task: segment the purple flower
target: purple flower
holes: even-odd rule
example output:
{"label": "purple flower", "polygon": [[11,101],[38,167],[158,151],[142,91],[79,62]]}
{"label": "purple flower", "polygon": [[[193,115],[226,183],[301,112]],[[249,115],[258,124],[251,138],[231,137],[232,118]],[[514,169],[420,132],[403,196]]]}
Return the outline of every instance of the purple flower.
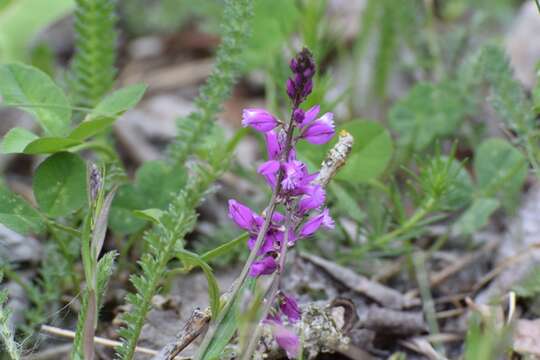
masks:
{"label": "purple flower", "polygon": [[298,206],[298,210],[301,214],[305,214],[310,210],[318,208],[324,204],[325,198],[325,192],[321,185],[312,185],[305,187],[304,194],[300,201]]}
{"label": "purple flower", "polygon": [[275,321],[272,325],[272,332],[275,339],[279,346],[284,349],[289,359],[290,358],[297,358],[300,348],[300,342],[299,338],[293,331],[288,329],[283,325]]}
{"label": "purple flower", "polygon": [[280,306],[281,311],[287,316],[290,322],[296,322],[300,320],[301,316],[301,311],[295,299],[292,297],[282,293],[281,299]]}
{"label": "purple flower", "polygon": [[322,213],[323,217],[323,219],[322,226],[328,229],[334,229],[335,227],[335,223],[332,217],[330,216],[328,208],[325,208]]}
{"label": "purple flower", "polygon": [[272,188],[275,188],[277,180],[277,176],[281,165],[280,165],[279,161],[275,160],[270,160],[266,162],[262,164],[261,164],[257,170],[258,173],[264,176],[267,181]]}
{"label": "purple flower", "polygon": [[305,164],[300,161],[296,160],[286,162],[283,166],[284,174],[283,179],[281,183],[285,190],[291,190],[295,189],[302,184],[302,181],[307,172]]}
{"label": "purple flower", "polygon": [[231,199],[229,202],[229,216],[239,227],[243,229],[251,232],[256,231],[259,226],[259,224],[262,219],[248,207],[235,200]]}
{"label": "purple flower", "polygon": [[327,207],[321,213],[307,220],[302,226],[299,232],[300,237],[307,237],[312,235],[322,226],[330,229],[334,228],[335,225],[333,220],[329,214]]}
{"label": "purple flower", "polygon": [[279,133],[274,130],[272,130],[265,133],[265,137],[267,146],[268,158],[271,160],[275,160],[279,159],[279,155],[280,156],[283,149],[282,143],[280,139],[280,133]]}
{"label": "purple flower", "polygon": [[244,109],[243,114],[242,125],[245,127],[250,126],[254,129],[260,132],[267,132],[273,129],[278,125],[278,121],[272,114],[267,111],[263,109],[253,108],[247,108],[249,109]]}
{"label": "purple flower", "polygon": [[272,256],[266,256],[262,259],[254,262],[251,266],[250,270],[249,275],[253,277],[257,277],[261,275],[268,275],[273,273],[277,268],[277,264],[275,260]]}
{"label": "purple flower", "polygon": [[305,114],[303,122],[299,124],[300,128],[302,128],[305,126],[310,124],[317,116],[320,111],[320,107],[319,105],[315,105],[305,112]]}
{"label": "purple flower", "polygon": [[322,117],[314,121],[305,128],[302,133],[300,137],[313,144],[323,144],[327,142],[334,136],[335,132],[335,128],[333,120],[333,113],[325,113]]}

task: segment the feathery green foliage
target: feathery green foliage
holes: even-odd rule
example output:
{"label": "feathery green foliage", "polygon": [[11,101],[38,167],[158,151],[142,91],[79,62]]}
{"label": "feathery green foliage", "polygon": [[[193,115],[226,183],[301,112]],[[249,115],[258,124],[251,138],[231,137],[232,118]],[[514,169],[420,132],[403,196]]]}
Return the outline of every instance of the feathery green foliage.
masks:
{"label": "feathery green foliage", "polygon": [[[13,360],[18,360],[20,357],[18,345],[15,342],[13,333],[10,328],[10,313],[9,309],[5,308],[4,305],[7,301],[7,292],[8,291],[4,290],[0,292],[0,339],[3,343],[6,351],[9,357]],[[4,274],[0,273],[0,283]]]}
{"label": "feathery green foliage", "polygon": [[[139,262],[143,274],[131,276],[131,281],[136,290],[136,294],[128,294],[126,299],[134,308],[123,316],[125,327],[119,331],[123,345],[118,349],[117,358],[124,360],[132,359],[135,347],[147,314],[150,309],[152,298],[157,291],[169,261],[174,257],[174,249],[183,247],[183,237],[194,228],[197,215],[196,208],[207,192],[210,186],[227,166],[230,152],[218,145],[210,149],[206,163],[194,164],[186,187],[173,198],[167,210],[161,216],[158,223],[143,236],[148,249]],[[170,158],[174,164],[182,164],[212,131],[212,121],[224,100],[228,95],[236,77],[243,47],[248,33],[248,20],[252,12],[252,0],[228,0],[226,4],[223,26],[223,40],[218,51],[215,68],[196,101],[197,111],[179,122],[179,136],[169,150]]]}
{"label": "feathery green foliage", "polygon": [[513,72],[508,59],[503,50],[499,47],[490,45],[483,48],[480,53],[477,64],[479,72],[484,80],[488,82],[491,90],[489,100],[501,119],[511,129],[515,131],[520,135],[524,135],[534,127],[534,117],[532,111],[532,105],[527,98],[521,85],[514,79]]}
{"label": "feathery green foliage", "polygon": [[206,193],[210,185],[219,175],[226,166],[228,155],[215,156],[212,164],[199,165],[185,189],[181,190],[171,203],[169,207],[160,218],[160,222],[145,234],[144,239],[149,250],[144,254],[139,262],[143,274],[131,276],[131,281],[136,290],[136,294],[128,294],[125,300],[133,306],[131,311],[124,314],[123,319],[125,326],[119,333],[123,340],[123,344],[118,350],[118,357],[124,360],[131,359],[139,336],[147,314],[150,309],[152,296],[156,293],[169,261],[176,255],[174,249],[183,247],[183,237],[193,229],[197,217],[196,208],[199,203]]}
{"label": "feathery green foliage", "polygon": [[213,122],[223,103],[229,95],[239,71],[242,60],[242,52],[245,47],[249,31],[249,21],[252,11],[252,0],[241,0],[237,1],[227,0],[224,8],[222,31],[222,42],[217,52],[214,68],[205,85],[201,88],[200,93],[195,101],[196,111],[192,112],[187,118],[178,119],[178,136],[168,149],[169,157],[175,164],[183,164],[188,157],[194,152],[202,136],[210,132]]}
{"label": "feathery green foliage", "polygon": [[77,6],[75,12],[75,33],[76,51],[72,66],[72,82],[76,103],[86,106],[95,106],[112,87],[116,72],[114,65],[116,60],[116,46],[117,36],[115,28],[116,17],[114,0],[76,0]]}

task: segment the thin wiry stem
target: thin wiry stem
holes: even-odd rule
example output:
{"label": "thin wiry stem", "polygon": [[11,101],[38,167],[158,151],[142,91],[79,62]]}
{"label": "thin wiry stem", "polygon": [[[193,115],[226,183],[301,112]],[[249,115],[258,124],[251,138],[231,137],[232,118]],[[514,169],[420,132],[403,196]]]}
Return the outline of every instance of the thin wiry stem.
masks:
{"label": "thin wiry stem", "polygon": [[[200,347],[196,356],[195,360],[203,359],[206,352],[217,330],[220,326],[234,303],[248,275],[250,268],[257,257],[260,249],[264,241],[274,212],[279,202],[279,194],[281,191],[281,185],[284,175],[282,168],[279,169],[276,185],[269,203],[265,211],[265,220],[258,234],[256,241],[242,270],[239,276],[234,283],[230,298],[221,311],[213,326],[211,326]],[[281,159],[282,164],[288,159],[292,146],[294,130],[294,112],[298,107],[299,100],[294,100],[293,107],[287,129],[286,140],[284,150]]]}

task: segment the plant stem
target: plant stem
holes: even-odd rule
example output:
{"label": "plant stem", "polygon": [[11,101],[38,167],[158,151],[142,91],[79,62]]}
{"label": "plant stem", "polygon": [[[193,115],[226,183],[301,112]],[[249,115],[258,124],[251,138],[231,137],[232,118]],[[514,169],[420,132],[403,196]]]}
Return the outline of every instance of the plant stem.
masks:
{"label": "plant stem", "polygon": [[[264,214],[265,220],[258,234],[256,241],[242,270],[239,276],[234,283],[230,298],[221,311],[213,326],[211,326],[202,342],[196,355],[194,360],[199,360],[204,359],[205,354],[209,347],[217,329],[221,326],[221,324],[234,303],[248,275],[251,266],[257,257],[260,249],[265,239],[266,234],[270,225],[271,219],[279,201],[278,196],[281,191],[281,184],[284,174],[282,169],[280,168],[277,179],[276,185],[269,203]],[[281,158],[281,163],[285,162],[288,158],[291,150],[294,130],[294,113],[299,105],[299,100],[295,99],[288,126],[286,136],[285,148]]]}
{"label": "plant stem", "polygon": [[252,355],[259,340],[261,328],[261,326],[258,326],[261,320],[266,318],[272,308],[272,307],[279,292],[279,286],[284,271],[289,239],[289,230],[293,227],[292,222],[292,212],[290,208],[287,208],[286,213],[286,224],[284,238],[283,242],[280,244],[279,265],[277,270],[274,274],[272,278],[271,284],[267,293],[266,300],[257,322],[257,326],[254,335],[250,339],[242,356],[241,360],[250,360]]}
{"label": "plant stem", "polygon": [[412,228],[428,214],[434,207],[436,202],[434,198],[430,197],[422,207],[414,213],[412,217],[407,220],[403,225],[392,231],[376,239],[375,244],[379,246],[385,245],[390,241],[408,231]]}

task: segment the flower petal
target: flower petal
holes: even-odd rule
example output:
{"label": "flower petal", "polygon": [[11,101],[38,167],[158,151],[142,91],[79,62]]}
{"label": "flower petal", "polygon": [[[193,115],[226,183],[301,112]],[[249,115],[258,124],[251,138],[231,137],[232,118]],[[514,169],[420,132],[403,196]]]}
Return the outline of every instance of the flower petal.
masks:
{"label": "flower petal", "polygon": [[250,270],[249,275],[253,277],[257,277],[261,275],[265,275],[272,274],[277,268],[277,264],[275,260],[272,256],[267,256],[262,259],[254,262],[251,266]]}
{"label": "flower petal", "polygon": [[299,203],[298,210],[301,214],[305,214],[310,210],[318,208],[324,203],[325,199],[325,192],[321,185],[314,185],[306,186],[304,191],[304,195],[301,199]]}
{"label": "flower petal", "polygon": [[312,235],[319,229],[323,222],[323,215],[322,213],[320,214],[315,216],[307,220],[302,226],[299,233],[300,237],[307,237]]}
{"label": "flower petal", "polygon": [[333,113],[326,113],[320,118],[308,125],[301,135],[301,139],[302,138],[309,142],[313,144],[323,144],[327,142],[334,136],[335,132],[335,128],[333,120]]}
{"label": "flower petal", "polygon": [[320,107],[319,105],[315,105],[305,112],[304,119],[302,123],[300,125],[301,128],[305,126],[310,124],[316,117],[320,111]]}
{"label": "flower petal", "polygon": [[292,297],[282,293],[281,299],[280,306],[281,311],[287,316],[290,322],[298,322],[301,318],[301,311],[295,299]]}
{"label": "flower petal", "polygon": [[260,216],[252,211],[250,208],[239,202],[233,199],[228,201],[229,205],[229,217],[241,228],[248,231],[257,231],[258,227],[258,219]]}
{"label": "flower petal", "polygon": [[268,156],[270,160],[278,160],[280,155],[282,151],[282,145],[280,139],[280,135],[276,130],[272,130],[265,133],[266,142],[267,146],[267,150]]}
{"label": "flower petal", "polygon": [[293,331],[278,323],[274,323],[272,326],[272,332],[275,339],[279,346],[284,349],[286,353],[289,358],[295,358],[298,356],[300,348],[300,341],[298,336]]}
{"label": "flower petal", "polygon": [[256,130],[260,132],[265,132],[269,131],[273,129],[278,125],[278,121],[272,114],[267,111],[263,109],[253,108],[243,109],[243,114],[242,125],[245,127],[249,126]]}
{"label": "flower petal", "polygon": [[261,164],[257,170],[258,173],[264,176],[267,181],[272,188],[276,186],[278,172],[280,168],[280,164],[279,161],[275,160],[270,160],[266,162],[262,164]]}

